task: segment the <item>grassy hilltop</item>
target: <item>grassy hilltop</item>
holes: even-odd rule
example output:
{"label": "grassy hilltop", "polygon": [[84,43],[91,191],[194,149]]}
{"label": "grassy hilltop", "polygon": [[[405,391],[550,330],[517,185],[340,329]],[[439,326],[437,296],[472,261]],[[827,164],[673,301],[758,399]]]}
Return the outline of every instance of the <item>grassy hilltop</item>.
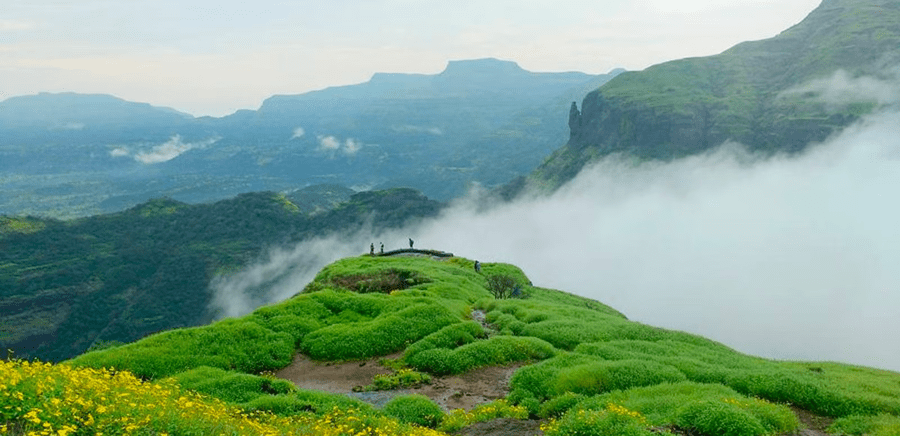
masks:
{"label": "grassy hilltop", "polygon": [[[163,332],[129,344],[90,352],[58,365],[13,361],[0,364],[0,433],[91,434],[433,434],[457,431],[475,422],[501,417],[513,419],[540,418],[545,435],[640,435],[663,434],[720,435],[768,435],[797,434],[801,426],[795,411],[836,418],[829,432],[849,434],[900,435],[900,374],[843,364],[775,361],[745,355],[706,338],[632,322],[615,310],[596,301],[532,285],[524,273],[513,265],[487,263],[476,273],[472,261],[462,258],[362,256],[340,260],[324,268],[301,294],[241,318],[223,320],[209,325]],[[345,396],[298,389],[290,382],[273,377],[272,372],[289,365],[297,352],[319,361],[357,360],[403,352],[388,363],[396,372],[373,381],[369,389],[409,386],[435,376],[464,373],[480,367],[519,362],[523,364],[511,377],[509,397],[465,411],[443,411],[424,396],[398,395],[381,409]],[[496,298],[497,290],[517,287],[516,298]],[[487,315],[485,324],[473,319],[473,311]]]}

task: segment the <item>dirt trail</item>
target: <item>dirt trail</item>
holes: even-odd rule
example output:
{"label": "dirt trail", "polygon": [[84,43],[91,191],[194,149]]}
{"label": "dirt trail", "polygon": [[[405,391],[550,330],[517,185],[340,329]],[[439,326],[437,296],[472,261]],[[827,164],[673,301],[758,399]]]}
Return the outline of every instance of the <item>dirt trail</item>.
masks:
{"label": "dirt trail", "polygon": [[276,372],[276,376],[290,381],[302,389],[317,390],[346,395],[372,403],[379,407],[397,395],[413,393],[424,395],[430,398],[446,410],[459,408],[470,410],[477,405],[505,397],[508,393],[508,381],[513,372],[522,365],[480,368],[458,376],[433,377],[431,384],[409,389],[375,392],[353,392],[353,387],[371,384],[374,376],[380,374],[388,374],[392,371],[378,363],[381,358],[399,358],[401,353],[367,360],[338,363],[316,362],[300,354],[296,355],[291,365]]}

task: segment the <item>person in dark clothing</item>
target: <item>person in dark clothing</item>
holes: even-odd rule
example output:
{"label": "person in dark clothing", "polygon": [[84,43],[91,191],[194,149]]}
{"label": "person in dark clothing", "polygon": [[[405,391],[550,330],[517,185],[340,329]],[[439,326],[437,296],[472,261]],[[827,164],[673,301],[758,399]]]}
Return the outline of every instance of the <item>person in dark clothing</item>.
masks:
{"label": "person in dark clothing", "polygon": [[370,255],[374,255],[374,243],[371,243],[370,246]]}
{"label": "person in dark clothing", "polygon": [[413,248],[414,242],[410,237],[409,239],[409,247],[412,248]]}
{"label": "person in dark clothing", "polygon": [[479,261],[477,259],[474,264],[474,268],[476,272],[480,272],[481,270],[481,265]]}
{"label": "person in dark clothing", "polygon": [[380,254],[384,254],[384,244],[382,243],[380,243]]}

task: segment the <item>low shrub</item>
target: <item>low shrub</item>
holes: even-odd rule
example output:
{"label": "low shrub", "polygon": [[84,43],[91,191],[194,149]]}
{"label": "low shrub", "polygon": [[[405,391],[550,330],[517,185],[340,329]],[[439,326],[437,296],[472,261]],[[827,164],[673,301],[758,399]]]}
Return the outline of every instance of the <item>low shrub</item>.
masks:
{"label": "low shrub", "polygon": [[853,415],[837,419],[829,426],[827,430],[829,434],[835,434],[857,436],[869,435],[870,436],[893,436],[900,435],[900,417],[894,415],[884,414],[869,416]]}
{"label": "low shrub", "polygon": [[584,395],[571,392],[567,392],[549,400],[541,405],[538,415],[542,418],[557,418],[565,413],[587,397]]}
{"label": "low shrub", "polygon": [[523,299],[528,297],[527,292],[522,284],[518,283],[515,278],[509,275],[496,274],[486,276],[487,286],[488,291],[497,299],[503,299],[514,298]]}
{"label": "low shrub", "polygon": [[456,374],[462,373],[477,367],[506,364],[519,361],[540,360],[552,357],[555,353],[554,348],[548,343],[537,338],[502,336],[496,336],[489,339],[466,344],[453,350],[438,348],[425,350],[406,359],[411,366],[422,371],[427,371],[437,375]]}
{"label": "low shrub", "polygon": [[559,372],[565,368],[598,361],[596,357],[566,352],[558,354],[554,357],[538,363],[519,368],[512,376],[509,383],[512,398],[514,394],[519,398],[525,398],[532,397],[541,402],[548,400],[560,394],[555,388],[554,383]]}
{"label": "low shrub", "polygon": [[768,433],[762,424],[752,413],[736,405],[723,401],[702,401],[689,404],[679,412],[676,423],[680,428],[688,430],[695,434],[707,436],[760,436]]}
{"label": "low shrub", "polygon": [[172,375],[196,367],[205,366],[251,373],[279,369],[290,364],[294,354],[294,337],[284,332],[277,333],[244,319],[227,319],[207,326],[173,330],[154,335],[137,342],[117,347],[84,354],[72,360],[73,365],[98,368],[113,368],[130,371],[140,377],[151,379]]}
{"label": "low shrub", "polygon": [[478,338],[484,337],[484,332],[480,324],[475,321],[466,321],[446,326],[436,332],[432,333],[407,347],[405,351],[405,356],[412,356],[425,350],[437,348],[443,348],[452,349],[473,342]]}
{"label": "low shrub", "polygon": [[408,388],[431,383],[431,377],[427,374],[423,373],[407,368],[402,368],[395,373],[374,375],[372,384],[362,387],[354,387],[353,391],[364,392],[390,390],[401,388]]}
{"label": "low shrub", "polygon": [[438,405],[424,395],[413,394],[411,395],[403,395],[395,397],[386,403],[383,410],[388,415],[396,418],[403,422],[414,424],[430,428],[434,428],[444,419],[444,413]]}
{"label": "low shrub", "polygon": [[278,379],[228,371],[217,368],[202,366],[176,375],[172,377],[184,388],[215,397],[232,403],[244,403],[261,396],[293,393],[296,389],[293,384],[286,380]]}
{"label": "low shrub", "polygon": [[611,404],[604,410],[586,410],[582,409],[568,412],[559,419],[552,419],[541,427],[546,436],[651,436],[671,433],[661,433],[651,432],[647,427],[646,420],[638,413],[617,405]]}
{"label": "low shrub", "polygon": [[366,414],[373,414],[377,411],[369,404],[345,395],[309,390],[298,390],[294,393],[286,394],[260,396],[250,401],[239,404],[244,409],[250,411],[264,411],[287,416],[308,412],[320,416],[334,410],[356,410]]}
{"label": "low shrub", "polygon": [[553,381],[554,393],[559,394],[570,392],[586,395],[594,395],[615,390],[622,390],[634,387],[646,386],[664,383],[672,383],[686,380],[685,376],[673,367],[652,362],[637,360],[624,360],[622,361],[597,361],[565,368],[558,372]]}
{"label": "low shrub", "polygon": [[446,414],[437,429],[444,432],[456,432],[463,428],[478,422],[483,422],[500,418],[523,419],[528,418],[528,413],[525,408],[511,405],[505,400],[500,399],[484,404],[478,405],[468,412],[462,409],[455,409]]}
{"label": "low shrub", "polygon": [[321,360],[353,360],[385,355],[402,349],[406,346],[446,326],[460,321],[459,317],[455,316],[445,307],[436,303],[415,304],[398,311],[385,314],[367,322],[343,323],[323,328],[304,336],[299,349],[314,359]]}

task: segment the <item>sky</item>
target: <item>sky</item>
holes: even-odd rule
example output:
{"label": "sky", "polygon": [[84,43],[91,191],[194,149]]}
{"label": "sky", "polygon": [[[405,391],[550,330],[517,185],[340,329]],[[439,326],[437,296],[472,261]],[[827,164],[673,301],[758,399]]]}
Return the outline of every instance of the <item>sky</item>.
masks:
{"label": "sky", "polygon": [[742,41],[770,38],[800,21],[821,2],[817,0],[569,0],[540,1],[506,0],[371,0],[298,1],[188,0],[4,0],[0,13],[0,102],[12,96],[51,92],[105,93],[129,100],[174,108],[195,115],[223,116],[240,109],[257,109],[265,98],[275,94],[297,94],[326,87],[366,82],[375,72],[436,74],[443,70],[448,61],[491,57],[515,61],[526,70],[542,72],[573,71],[601,74],[620,67],[633,71],[673,59],[716,54]]}

